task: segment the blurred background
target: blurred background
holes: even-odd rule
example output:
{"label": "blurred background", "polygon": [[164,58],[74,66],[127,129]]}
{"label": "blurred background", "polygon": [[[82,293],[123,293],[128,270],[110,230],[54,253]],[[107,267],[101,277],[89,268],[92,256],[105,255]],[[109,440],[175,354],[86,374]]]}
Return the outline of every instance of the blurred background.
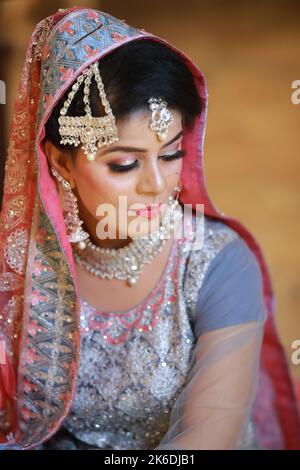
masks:
{"label": "blurred background", "polygon": [[6,82],[6,105],[0,105],[1,183],[12,107],[28,41],[37,22],[61,8],[83,6],[101,9],[139,28],[143,28],[164,38],[186,52],[198,65],[204,73],[208,84],[209,96],[209,105],[204,157],[206,181],[211,198],[216,207],[227,214],[238,218],[254,234],[264,253],[272,276],[276,297],[276,319],[281,340],[285,348],[293,377],[300,382],[300,366],[291,364],[292,342],[300,337],[300,240],[300,175],[299,135],[300,119],[300,106],[291,102],[292,82],[300,78],[299,58],[300,54],[299,1],[287,0],[264,0],[258,1],[226,0],[148,0],[87,0],[74,2],[65,0],[0,0],[0,79]]}

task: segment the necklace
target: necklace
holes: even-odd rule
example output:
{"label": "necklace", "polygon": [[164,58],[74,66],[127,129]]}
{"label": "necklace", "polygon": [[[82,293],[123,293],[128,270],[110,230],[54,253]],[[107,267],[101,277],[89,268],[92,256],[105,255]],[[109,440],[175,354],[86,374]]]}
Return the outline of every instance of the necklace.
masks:
{"label": "necklace", "polygon": [[84,250],[80,250],[75,245],[73,248],[74,258],[77,263],[82,266],[89,272],[103,279],[110,279],[126,280],[129,286],[134,286],[143,270],[144,266],[151,263],[155,256],[161,251],[172,231],[180,220],[182,216],[182,210],[177,200],[170,197],[169,202],[163,213],[162,223],[157,230],[149,235],[140,237],[132,240],[129,244],[122,248],[118,249],[103,248],[96,245],[89,239],[86,242],[86,246]]}

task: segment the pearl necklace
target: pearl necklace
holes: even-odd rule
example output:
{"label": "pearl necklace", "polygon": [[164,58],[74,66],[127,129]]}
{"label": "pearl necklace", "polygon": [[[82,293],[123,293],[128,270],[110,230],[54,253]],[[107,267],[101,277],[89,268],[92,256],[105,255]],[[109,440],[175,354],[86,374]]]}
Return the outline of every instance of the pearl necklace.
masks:
{"label": "pearl necklace", "polygon": [[151,263],[154,258],[162,249],[166,242],[166,239],[170,238],[170,234],[182,217],[182,210],[177,200],[170,197],[169,202],[164,211],[163,215],[163,219],[159,229],[149,235],[134,239],[125,247],[118,249],[103,248],[96,245],[89,239],[86,242],[86,246],[83,250],[75,246],[73,248],[74,258],[77,263],[96,276],[105,279],[110,279],[126,280],[129,286],[134,286],[143,270],[144,266]]}

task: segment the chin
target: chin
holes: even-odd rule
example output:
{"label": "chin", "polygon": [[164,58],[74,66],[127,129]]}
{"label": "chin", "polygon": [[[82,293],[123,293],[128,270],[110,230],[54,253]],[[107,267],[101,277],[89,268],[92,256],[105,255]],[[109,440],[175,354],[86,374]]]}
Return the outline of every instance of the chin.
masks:
{"label": "chin", "polygon": [[147,219],[144,217],[139,216],[134,219],[134,223],[132,220],[128,225],[128,236],[136,239],[144,236],[148,236],[152,233],[158,230],[160,225],[160,218],[159,213],[157,216],[152,219]]}

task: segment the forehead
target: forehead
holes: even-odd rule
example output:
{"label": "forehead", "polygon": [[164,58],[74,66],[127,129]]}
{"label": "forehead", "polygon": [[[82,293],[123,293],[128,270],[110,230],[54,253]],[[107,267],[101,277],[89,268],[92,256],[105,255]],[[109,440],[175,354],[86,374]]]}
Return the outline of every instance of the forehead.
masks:
{"label": "forehead", "polygon": [[[121,121],[117,123],[118,128],[119,140],[123,143],[127,141],[133,143],[137,146],[137,142],[145,142],[145,138],[150,141],[154,139],[158,142],[155,132],[150,131],[151,111],[146,109],[147,110],[142,110],[131,113],[127,116]],[[182,116],[180,112],[176,110],[169,108],[174,118],[172,122],[168,128],[168,136],[167,141],[168,141],[182,130]],[[132,142],[132,138],[134,141]]]}

